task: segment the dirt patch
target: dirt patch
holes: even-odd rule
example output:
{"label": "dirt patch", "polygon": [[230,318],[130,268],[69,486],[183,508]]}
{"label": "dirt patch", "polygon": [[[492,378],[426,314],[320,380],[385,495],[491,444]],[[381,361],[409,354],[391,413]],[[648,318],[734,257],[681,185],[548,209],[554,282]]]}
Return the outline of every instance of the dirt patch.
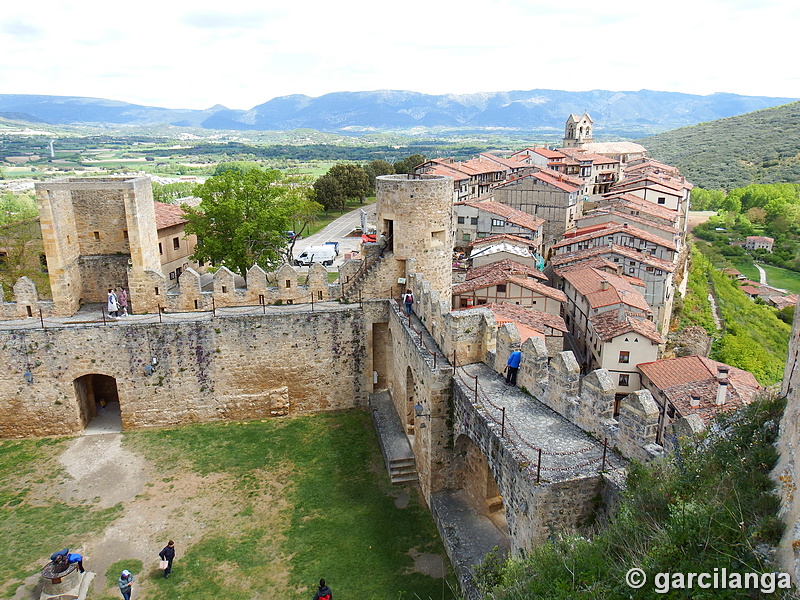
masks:
{"label": "dirt patch", "polygon": [[[149,579],[160,574],[157,569],[158,553],[171,538],[176,544],[175,573],[181,569],[181,558],[192,545],[210,533],[231,536],[244,532],[255,523],[269,526],[267,541],[257,551],[270,558],[269,573],[276,600],[286,596],[289,574],[289,557],[281,555],[282,532],[286,524],[285,476],[280,472],[257,472],[246,486],[232,477],[218,474],[202,476],[176,465],[167,472],[160,472],[140,454],[124,447],[121,434],[83,436],[73,441],[57,459],[66,472],[62,480],[36,484],[31,494],[34,500],[44,502],[56,500],[75,505],[91,504],[100,508],[122,504],[123,514],[99,535],[89,539],[64,541],[83,556],[86,569],[97,573],[92,589],[93,595],[119,596],[116,587],[106,588],[106,572],[113,563],[126,559],[140,559],[145,567],[137,580],[137,588],[143,597],[151,587]],[[39,598],[32,577],[14,598],[20,600]]]}
{"label": "dirt patch", "polygon": [[447,569],[443,558],[440,554],[422,553],[413,548],[408,552],[414,561],[414,571],[427,575],[433,578],[445,578],[447,574]]}

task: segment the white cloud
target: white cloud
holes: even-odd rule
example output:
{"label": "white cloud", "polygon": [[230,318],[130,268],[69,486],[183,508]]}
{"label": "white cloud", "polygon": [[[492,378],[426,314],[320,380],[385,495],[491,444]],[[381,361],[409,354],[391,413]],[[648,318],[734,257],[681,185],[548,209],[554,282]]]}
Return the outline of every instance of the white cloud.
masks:
{"label": "white cloud", "polygon": [[411,7],[361,0],[283,2],[279,8],[227,5],[209,0],[142,1],[129,5],[88,0],[76,5],[53,0],[41,0],[31,7],[9,5],[0,16],[0,79],[6,83],[2,92],[94,96],[176,108],[206,108],[216,103],[246,109],[280,95],[387,89],[402,89],[426,93],[463,93],[537,88],[578,90],[597,89],[637,90],[642,88],[705,94],[718,91],[755,95],[800,97],[800,74],[791,65],[800,13],[792,0],[676,0],[668,4],[623,0],[605,3],[583,0],[558,5],[540,0],[466,0],[456,5],[435,0]]}

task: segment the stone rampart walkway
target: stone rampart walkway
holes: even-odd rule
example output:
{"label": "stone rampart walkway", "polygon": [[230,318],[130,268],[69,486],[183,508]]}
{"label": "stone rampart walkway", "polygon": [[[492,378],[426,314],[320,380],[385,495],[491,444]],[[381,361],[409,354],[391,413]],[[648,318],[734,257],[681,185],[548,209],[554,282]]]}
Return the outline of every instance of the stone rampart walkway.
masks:
{"label": "stone rampart walkway", "polygon": [[252,316],[276,314],[290,314],[323,311],[346,311],[360,308],[357,303],[343,304],[337,301],[283,305],[260,305],[216,308],[215,311],[167,312],[147,314],[137,314],[116,318],[103,317],[103,304],[94,304],[85,306],[72,316],[66,317],[45,317],[41,319],[37,316],[18,320],[0,321],[0,330],[56,328],[95,326],[123,326],[127,325],[207,321],[217,318],[240,316]]}
{"label": "stone rampart walkway", "polygon": [[[604,441],[594,439],[580,428],[520,389],[506,384],[503,378],[481,362],[456,368],[455,384],[472,404],[472,409],[479,411],[482,417],[496,425],[495,431],[510,441],[517,451],[520,463],[524,463],[534,481],[554,482],[595,475],[602,470],[616,470],[624,465],[624,461],[615,455],[610,447],[606,449],[604,462]],[[474,391],[477,377],[477,397]]]}

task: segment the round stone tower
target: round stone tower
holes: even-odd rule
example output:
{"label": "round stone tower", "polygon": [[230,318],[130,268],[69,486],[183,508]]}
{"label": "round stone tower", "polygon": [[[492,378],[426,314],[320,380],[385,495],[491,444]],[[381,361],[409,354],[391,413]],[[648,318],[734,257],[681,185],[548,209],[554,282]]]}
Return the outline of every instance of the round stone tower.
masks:
{"label": "round stone tower", "polygon": [[447,176],[394,174],[377,177],[376,205],[378,234],[386,233],[391,258],[403,262],[412,258],[416,261],[411,271],[421,274],[431,285],[433,289],[438,290],[449,305],[452,283],[453,222],[453,179]]}

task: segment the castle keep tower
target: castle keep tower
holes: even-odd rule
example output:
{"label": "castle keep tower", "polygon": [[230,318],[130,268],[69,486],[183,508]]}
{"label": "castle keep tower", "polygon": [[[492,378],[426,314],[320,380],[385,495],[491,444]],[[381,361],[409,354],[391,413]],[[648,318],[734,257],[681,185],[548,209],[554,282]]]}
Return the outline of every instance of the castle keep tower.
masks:
{"label": "castle keep tower", "polygon": [[[450,177],[435,175],[415,175],[397,174],[378,177],[376,204],[378,233],[386,232],[394,260],[403,263],[411,258],[415,259],[414,272],[422,273],[434,289],[442,293],[442,299],[450,304],[452,280],[453,224],[453,181]],[[399,272],[407,272],[403,264]]]}
{"label": "castle keep tower", "polygon": [[582,148],[586,144],[593,142],[593,136],[592,132],[593,126],[593,119],[585,112],[581,117],[571,113],[565,124],[565,134],[562,147],[567,148]]}
{"label": "castle keep tower", "polygon": [[153,297],[159,295],[152,282],[162,279],[151,181],[145,177],[130,178],[62,179],[35,184],[44,246],[46,255],[55,311],[58,315],[72,315],[80,306],[81,302],[106,302],[108,288],[122,286],[130,287],[132,308],[138,312],[153,310]]}

